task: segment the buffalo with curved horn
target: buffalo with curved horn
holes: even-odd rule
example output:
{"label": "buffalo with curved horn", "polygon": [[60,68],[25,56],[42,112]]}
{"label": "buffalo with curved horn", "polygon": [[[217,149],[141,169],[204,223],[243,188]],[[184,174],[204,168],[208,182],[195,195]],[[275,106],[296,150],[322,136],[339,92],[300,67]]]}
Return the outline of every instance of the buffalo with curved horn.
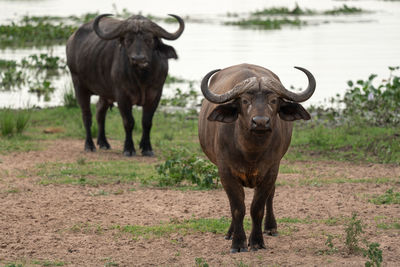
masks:
{"label": "buffalo with curved horn", "polygon": [[[248,245],[252,251],[265,248],[262,232],[262,222],[266,206],[266,214],[264,228],[264,232],[270,235],[277,235],[277,225],[273,211],[273,199],[275,191],[275,183],[278,173],[280,162],[290,144],[293,126],[292,121],[301,119],[310,120],[310,115],[299,103],[307,100],[313,95],[316,85],[314,77],[307,69],[295,67],[305,73],[308,79],[308,87],[302,93],[295,93],[286,89],[275,74],[269,70],[259,66],[247,64],[242,64],[229,67],[225,69],[211,71],[202,80],[201,89],[205,98],[203,102],[199,116],[199,138],[202,149],[207,156],[218,168],[221,181],[229,200],[232,218],[231,224],[225,239],[232,239],[231,252],[239,252],[248,251]],[[244,192],[243,187],[256,188],[250,210],[252,221],[252,229],[248,242],[243,227],[243,220],[245,215]],[[210,77],[211,81],[208,87]]]}
{"label": "buffalo with curved horn", "polygon": [[110,149],[105,133],[105,120],[107,109],[117,102],[120,113],[122,117],[125,130],[124,155],[132,157],[136,153],[132,138],[132,132],[134,125],[134,120],[132,114],[132,105],[143,106],[142,123],[142,137],[140,143],[140,147],[144,156],[152,156],[153,152],[150,140],[150,133],[154,113],[158,105],[162,92],[163,87],[168,71],[168,59],[172,58],[177,59],[177,55],[174,48],[163,43],[161,39],[174,40],[180,37],[184,29],[184,21],[178,16],[170,14],[179,22],[179,29],[173,33],[168,32],[157,24],[142,16],[136,14],[125,20],[109,18],[110,14],[104,14],[98,16],[92,21],[81,26],[77,31],[72,34],[67,43],[67,64],[70,70],[75,90],[76,97],[82,111],[82,117],[86,132],[85,151],[96,151],[91,134],[92,115],[90,109],[90,95],[99,95],[99,100],[97,104],[96,117],[98,124],[98,134],[97,143],[101,149]]}

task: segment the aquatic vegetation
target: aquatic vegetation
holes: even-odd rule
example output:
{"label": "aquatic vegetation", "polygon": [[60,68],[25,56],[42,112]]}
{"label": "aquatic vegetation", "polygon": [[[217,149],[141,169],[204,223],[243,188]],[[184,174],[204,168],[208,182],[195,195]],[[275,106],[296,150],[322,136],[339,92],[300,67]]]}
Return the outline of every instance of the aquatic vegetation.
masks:
{"label": "aquatic vegetation", "polygon": [[4,71],[0,73],[0,91],[6,91],[10,90],[15,87],[19,88],[26,83],[26,79],[24,74],[21,70],[17,70],[16,66],[11,65]]}
{"label": "aquatic vegetation", "polygon": [[267,8],[260,11],[258,11],[251,13],[251,14],[255,16],[266,15],[313,15],[318,13],[314,10],[303,8],[301,8],[296,2],[296,6],[292,9],[290,9],[286,7],[277,7]]}
{"label": "aquatic vegetation", "polygon": [[0,59],[0,69],[7,69],[12,68],[17,66],[17,62],[14,60],[8,60]]}
{"label": "aquatic vegetation", "polygon": [[44,97],[44,101],[50,101],[50,96],[55,90],[55,89],[51,84],[51,82],[45,79],[43,80],[39,80],[39,79],[34,82],[30,84],[29,88],[29,92],[31,93],[35,93],[39,99],[42,95]]}
{"label": "aquatic vegetation", "polygon": [[[27,85],[30,93],[35,93],[39,98],[43,95],[45,101],[50,101],[50,94],[54,92],[55,88],[51,84],[47,77],[59,74],[59,70],[67,68],[61,57],[54,57],[48,54],[43,53],[38,55],[34,54],[22,59],[20,62],[4,60],[0,61],[0,68],[5,69],[0,75],[0,90],[7,91],[20,88],[24,85]],[[32,76],[35,79],[32,81]]]}
{"label": "aquatic vegetation", "polygon": [[36,54],[31,55],[26,58],[22,59],[20,65],[23,67],[34,68],[40,70],[52,70],[65,69],[66,65],[60,57],[56,56],[55,57],[44,53],[38,55]]}
{"label": "aquatic vegetation", "polygon": [[64,44],[67,39],[73,32],[76,28],[76,26],[63,24],[62,22],[57,23],[59,24],[54,24],[47,22],[29,23],[31,22],[22,22],[18,24],[12,22],[11,25],[0,25],[0,48],[11,47],[33,47],[50,46],[58,44]]}
{"label": "aquatic vegetation", "polygon": [[360,8],[354,7],[350,7],[345,4],[341,7],[335,8],[331,10],[324,11],[323,14],[328,15],[333,15],[348,14],[361,13],[365,11]]}
{"label": "aquatic vegetation", "polygon": [[280,19],[271,19],[269,18],[265,19],[255,18],[251,18],[249,19],[243,19],[239,21],[230,22],[226,22],[225,25],[234,25],[244,27],[255,27],[265,29],[281,29],[282,24],[283,25],[299,26],[307,24],[307,23],[298,19],[290,19],[286,18]]}

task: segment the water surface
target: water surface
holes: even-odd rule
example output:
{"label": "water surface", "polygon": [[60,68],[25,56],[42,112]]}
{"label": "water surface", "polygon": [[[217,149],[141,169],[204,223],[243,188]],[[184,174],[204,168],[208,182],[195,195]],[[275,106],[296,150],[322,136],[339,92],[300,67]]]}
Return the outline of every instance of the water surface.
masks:
{"label": "water surface", "polygon": [[[258,64],[270,69],[278,75],[285,86],[305,87],[307,83],[306,76],[292,66],[301,66],[307,68],[315,75],[317,82],[317,91],[307,104],[319,104],[325,99],[344,92],[347,80],[366,79],[370,73],[377,73],[380,78],[386,78],[388,74],[387,67],[400,65],[400,1],[329,1],[307,0],[303,1],[277,0],[272,1],[250,0],[244,1],[234,0],[213,1],[209,0],[193,1],[176,0],[164,1],[149,0],[143,1],[124,0],[120,1],[36,0],[24,0],[20,1],[0,0],[0,22],[4,24],[23,15],[80,15],[88,12],[115,13],[113,3],[119,11],[126,7],[129,11],[140,11],[144,14],[164,16],[169,13],[211,21],[207,23],[199,23],[187,22],[184,33],[178,40],[166,42],[174,46],[179,56],[179,60],[170,60],[170,74],[188,79],[199,81],[210,70],[242,63]],[[374,12],[352,15],[299,17],[308,21],[310,25],[299,28],[295,27],[284,27],[280,30],[261,30],[222,25],[221,21],[226,19],[227,12],[244,15],[248,12],[274,6],[286,6],[293,9],[296,2],[303,8],[325,10],[341,6],[345,3],[350,6],[354,6]],[[60,105],[63,88],[69,84],[69,77],[62,77],[56,83],[58,89],[50,103],[38,102],[36,96],[24,92],[0,93],[0,106],[7,106],[19,107],[27,104],[52,105]],[[48,49],[7,49],[0,51],[0,58],[11,59],[18,59],[31,54],[46,51]],[[55,46],[52,53],[65,58],[64,46]],[[168,30],[173,31],[177,28],[177,24],[161,24]]]}

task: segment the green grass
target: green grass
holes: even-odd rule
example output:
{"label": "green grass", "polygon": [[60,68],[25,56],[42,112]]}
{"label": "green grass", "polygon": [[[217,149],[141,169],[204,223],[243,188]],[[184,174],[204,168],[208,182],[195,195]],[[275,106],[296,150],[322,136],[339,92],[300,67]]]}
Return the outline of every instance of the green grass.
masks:
{"label": "green grass", "polygon": [[[116,225],[110,228],[116,229],[122,232],[131,234],[133,239],[145,238],[144,239],[165,237],[175,233],[182,235],[185,235],[197,233],[212,233],[221,235],[226,233],[230,225],[231,218],[222,217],[218,219],[214,218],[205,218],[182,220],[184,221],[173,220],[169,222],[161,222],[158,224],[149,226],[135,225],[128,225],[124,226]],[[314,219],[305,218],[307,219],[283,217],[281,218],[277,218],[278,228],[279,234],[284,236],[291,235],[299,230],[297,224],[309,224],[313,223],[331,225],[337,225],[346,221],[342,218]],[[251,231],[251,222],[250,218],[246,217],[243,222],[245,231]]]}
{"label": "green grass", "polygon": [[392,204],[400,204],[400,192],[394,192],[394,189],[392,188],[390,189],[389,189],[383,194],[369,199],[368,201],[372,203],[377,205]]}
{"label": "green grass", "polygon": [[311,123],[305,123],[299,122],[295,127],[289,152],[285,159],[307,159],[311,154],[321,159],[326,159],[342,161],[370,162],[387,163],[396,163],[400,162],[400,156],[399,127],[377,127],[357,124],[332,127],[321,125],[314,125]]}
{"label": "green grass", "polygon": [[127,161],[97,161],[81,163],[49,163],[39,164],[37,167],[37,174],[42,178],[40,183],[44,185],[53,184],[65,184],[88,185],[95,186],[119,182],[124,183],[131,183],[139,180],[139,178],[144,180],[149,179],[156,174],[154,166],[149,164],[125,160]]}
{"label": "green grass", "polygon": [[50,266],[48,267],[57,266],[63,266],[67,263],[61,261],[57,261],[43,260],[36,260],[32,261],[32,264],[43,266]]}

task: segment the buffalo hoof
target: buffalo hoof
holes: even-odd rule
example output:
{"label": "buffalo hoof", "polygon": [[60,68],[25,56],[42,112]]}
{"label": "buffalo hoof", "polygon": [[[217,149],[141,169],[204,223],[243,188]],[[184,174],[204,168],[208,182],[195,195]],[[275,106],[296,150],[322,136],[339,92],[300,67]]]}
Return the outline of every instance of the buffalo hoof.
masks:
{"label": "buffalo hoof", "polygon": [[142,151],[142,155],[147,157],[151,157],[155,155],[154,154],[152,150],[145,150],[147,151]]}
{"label": "buffalo hoof", "polygon": [[248,252],[248,249],[246,248],[231,248],[230,253],[234,254],[240,252]]}
{"label": "buffalo hoof", "polygon": [[98,144],[100,149],[104,150],[108,150],[112,148],[111,147],[108,143],[100,143],[102,144]]}
{"label": "buffalo hoof", "polygon": [[94,146],[85,146],[85,151],[90,152],[95,152],[96,151],[96,147]]}
{"label": "buffalo hoof", "polygon": [[226,240],[232,240],[232,236],[231,235],[227,235],[223,238]]}
{"label": "buffalo hoof", "polygon": [[266,234],[272,236],[278,236],[278,233],[276,228],[272,228],[274,229],[267,229],[263,232]]}
{"label": "buffalo hoof", "polygon": [[266,246],[263,244],[256,244],[258,245],[254,245],[250,247],[250,251],[258,251],[260,249],[266,249]]}
{"label": "buffalo hoof", "polygon": [[136,155],[136,152],[134,151],[125,151],[123,152],[124,156],[129,157],[131,157]]}

